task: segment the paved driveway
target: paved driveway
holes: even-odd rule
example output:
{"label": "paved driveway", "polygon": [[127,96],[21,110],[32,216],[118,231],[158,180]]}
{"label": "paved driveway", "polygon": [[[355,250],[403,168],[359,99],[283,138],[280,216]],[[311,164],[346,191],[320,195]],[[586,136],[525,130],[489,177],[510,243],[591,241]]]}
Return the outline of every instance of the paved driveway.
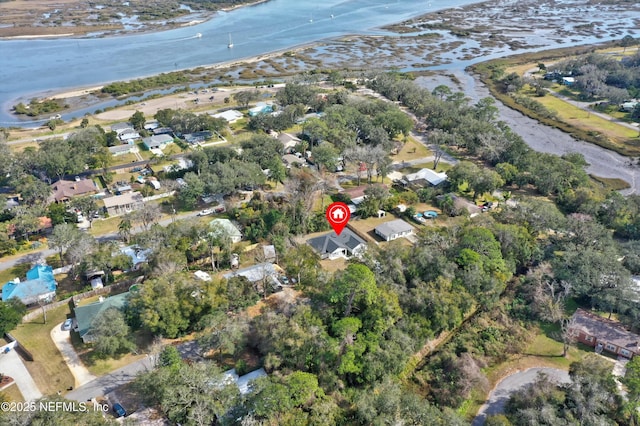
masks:
{"label": "paved driveway", "polygon": [[537,378],[539,373],[544,373],[553,381],[557,383],[569,383],[570,379],[567,371],[553,368],[532,368],[509,375],[497,384],[495,388],[491,391],[487,400],[480,409],[471,426],[480,426],[484,425],[487,416],[503,413],[506,404],[511,394],[515,391],[523,388],[527,385],[533,383]]}
{"label": "paved driveway", "polygon": [[89,372],[80,359],[75,350],[70,340],[70,331],[62,330],[62,322],[53,328],[50,334],[53,341],[58,349],[61,353],[66,363],[75,379],[75,383],[74,387],[78,387],[83,385],[96,379],[96,377]]}
{"label": "paved driveway", "polygon": [[0,372],[8,376],[12,377],[26,401],[32,401],[42,397],[42,394],[28,371],[19,355],[14,349],[9,352],[0,354]]}
{"label": "paved driveway", "polygon": [[121,386],[130,382],[136,377],[139,372],[153,369],[152,360],[148,357],[134,362],[111,373],[100,377],[64,395],[67,399],[81,401],[86,401],[96,397],[105,395]]}

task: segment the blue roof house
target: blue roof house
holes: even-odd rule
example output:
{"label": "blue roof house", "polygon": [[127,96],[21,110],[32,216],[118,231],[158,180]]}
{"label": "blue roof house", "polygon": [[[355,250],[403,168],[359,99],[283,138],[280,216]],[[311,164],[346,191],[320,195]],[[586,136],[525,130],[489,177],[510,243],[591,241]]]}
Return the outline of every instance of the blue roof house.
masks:
{"label": "blue roof house", "polygon": [[50,302],[55,296],[57,287],[57,283],[54,278],[52,267],[47,265],[37,265],[27,272],[25,281],[20,281],[18,278],[5,284],[2,288],[2,300],[7,301],[12,298],[18,298],[23,304],[28,305],[36,303],[40,300]]}

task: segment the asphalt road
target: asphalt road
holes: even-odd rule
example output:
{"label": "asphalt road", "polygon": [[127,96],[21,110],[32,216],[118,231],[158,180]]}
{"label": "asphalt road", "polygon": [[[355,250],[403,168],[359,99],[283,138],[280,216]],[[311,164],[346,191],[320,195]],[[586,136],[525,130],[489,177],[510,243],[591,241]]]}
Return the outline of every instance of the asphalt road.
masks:
{"label": "asphalt road", "polygon": [[[64,395],[67,399],[81,401],[87,401],[93,398],[106,395],[119,387],[133,381],[140,372],[147,371],[153,369],[153,362],[151,357],[146,357],[111,373],[100,377]],[[183,359],[198,360],[202,360],[198,346],[196,341],[190,341],[176,346]]]}
{"label": "asphalt road", "polygon": [[506,404],[511,394],[515,391],[523,388],[527,385],[536,381],[539,373],[544,373],[553,381],[560,383],[570,383],[569,373],[563,370],[552,368],[531,368],[526,370],[512,374],[508,376],[498,383],[489,395],[487,400],[480,409],[477,415],[472,422],[472,426],[481,426],[485,423],[487,416],[503,413]]}
{"label": "asphalt road", "polygon": [[130,382],[136,377],[139,372],[152,369],[153,367],[151,359],[148,357],[130,364],[104,376],[102,376],[64,395],[67,399],[81,401],[87,401],[97,397],[102,396]]}

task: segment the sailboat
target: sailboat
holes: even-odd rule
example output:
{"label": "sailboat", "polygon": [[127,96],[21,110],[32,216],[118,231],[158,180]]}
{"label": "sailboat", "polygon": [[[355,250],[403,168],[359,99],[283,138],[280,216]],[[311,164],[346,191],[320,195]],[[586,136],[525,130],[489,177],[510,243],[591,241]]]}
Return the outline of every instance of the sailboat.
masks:
{"label": "sailboat", "polygon": [[228,46],[226,47],[230,48],[233,48],[234,45],[230,34],[229,32],[229,39]]}
{"label": "sailboat", "polygon": [[313,17],[311,13],[309,21],[311,23],[313,23]]}

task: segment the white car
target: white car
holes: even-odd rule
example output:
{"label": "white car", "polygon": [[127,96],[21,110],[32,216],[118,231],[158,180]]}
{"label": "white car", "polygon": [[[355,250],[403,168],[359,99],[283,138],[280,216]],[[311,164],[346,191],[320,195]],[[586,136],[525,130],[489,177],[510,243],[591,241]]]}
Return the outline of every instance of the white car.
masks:
{"label": "white car", "polygon": [[63,330],[67,331],[71,329],[72,324],[73,320],[71,317],[64,322],[62,326],[62,330]]}
{"label": "white car", "polygon": [[207,209],[200,211],[198,214],[198,216],[205,216],[210,215],[214,212],[213,211],[209,209]]}

